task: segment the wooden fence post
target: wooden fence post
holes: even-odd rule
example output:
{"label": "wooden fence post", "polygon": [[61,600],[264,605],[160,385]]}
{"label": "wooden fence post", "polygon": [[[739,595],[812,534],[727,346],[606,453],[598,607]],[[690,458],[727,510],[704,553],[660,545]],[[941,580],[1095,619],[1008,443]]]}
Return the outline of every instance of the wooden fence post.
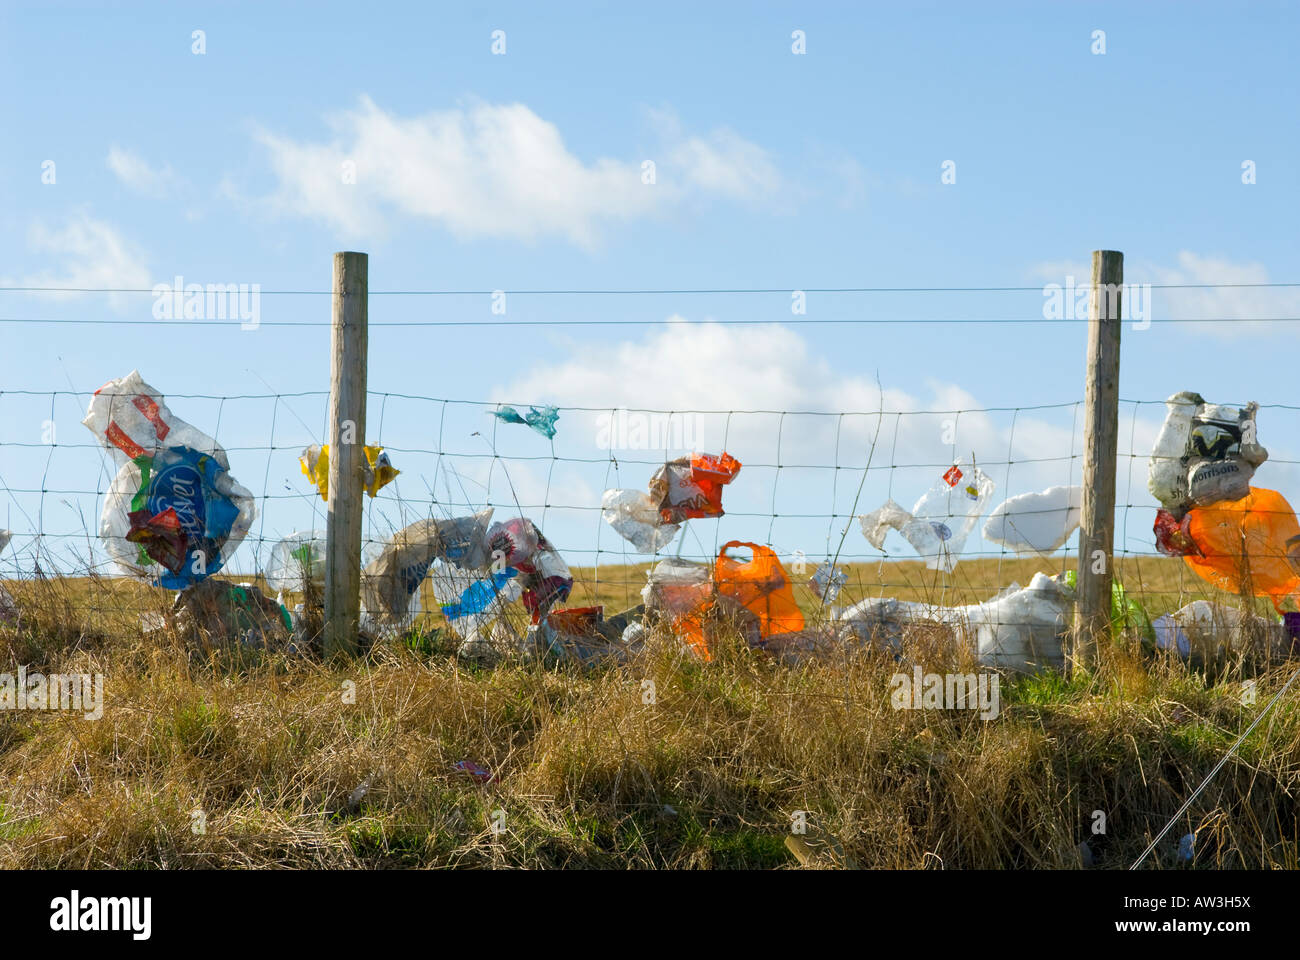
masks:
{"label": "wooden fence post", "polygon": [[360,582],[367,377],[368,258],[366,253],[341,252],[334,254],[333,271],[331,387],[328,429],[329,448],[326,561],[323,652],[327,658],[343,653],[356,654],[360,612]]}
{"label": "wooden fence post", "polygon": [[1099,642],[1110,635],[1118,417],[1123,268],[1122,252],[1101,250],[1092,253],[1092,284],[1089,309],[1087,365],[1085,387],[1085,423],[1082,508],[1077,579],[1077,602],[1072,662],[1074,668],[1090,668],[1095,664]]}

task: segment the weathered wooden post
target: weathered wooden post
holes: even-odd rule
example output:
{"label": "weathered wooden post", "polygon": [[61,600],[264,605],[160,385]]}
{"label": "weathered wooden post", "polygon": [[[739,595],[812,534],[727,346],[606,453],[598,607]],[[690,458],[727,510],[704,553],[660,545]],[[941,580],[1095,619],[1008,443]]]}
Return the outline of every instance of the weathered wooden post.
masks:
{"label": "weathered wooden post", "polygon": [[328,429],[329,448],[326,557],[323,649],[326,657],[356,653],[360,611],[360,569],[363,508],[362,500],[366,420],[368,295],[368,258],[366,253],[340,252],[334,255],[333,272],[331,390]]}
{"label": "weathered wooden post", "polygon": [[1085,390],[1085,422],[1082,508],[1077,579],[1077,601],[1072,662],[1075,668],[1090,668],[1095,664],[1099,642],[1110,636],[1117,447],[1123,265],[1122,252],[1099,250],[1092,254],[1092,286],[1089,304],[1088,345]]}

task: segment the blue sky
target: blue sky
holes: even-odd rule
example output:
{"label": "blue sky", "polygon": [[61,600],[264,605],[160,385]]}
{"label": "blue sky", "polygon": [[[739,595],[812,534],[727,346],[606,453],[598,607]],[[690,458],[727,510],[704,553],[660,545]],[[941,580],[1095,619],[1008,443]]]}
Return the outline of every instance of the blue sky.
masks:
{"label": "blue sky", "polygon": [[[1300,282],[1300,122],[1293,48],[1300,17],[1293,4],[1118,4],[373,4],[358,23],[355,4],[1,4],[0,284],[146,288],[182,275],[188,282],[260,284],[263,290],[328,290],[333,250],[368,251],[372,291],[771,288],[771,295],[508,296],[504,319],[486,296],[372,296],[372,324],[461,320],[465,327],[374,327],[370,347],[370,390],[455,400],[666,409],[872,411],[907,410],[900,443],[878,451],[860,501],[859,514],[890,495],[909,508],[954,448],[988,465],[1002,496],[1078,480],[1073,409],[956,416],[949,411],[1075,403],[1083,393],[1083,324],[810,324],[811,320],[1043,317],[1042,285],[1086,277],[1091,249],[1123,249],[1130,283]],[[0,410],[0,521],[20,535],[79,531],[112,477],[79,421],[87,397],[35,397],[11,391],[89,391],[136,368],[168,398],[324,391],[328,383],[328,329],[270,325],[327,321],[329,297],[262,294],[259,328],[123,325],[153,318],[150,294],[37,295],[0,291],[0,317],[103,321],[102,326],[5,323]],[[1260,401],[1260,438],[1274,455],[1257,480],[1300,498],[1295,421],[1293,390],[1296,324],[1250,324],[1249,317],[1300,316],[1300,288],[1153,289],[1152,318],[1225,317],[1225,322],[1125,328],[1120,395],[1148,402],[1191,388],[1218,402]],[[871,419],[851,421],[836,452],[830,419],[733,416],[727,447],[751,468],[726,492],[735,516],[693,525],[684,552],[701,554],[733,535],[815,555],[837,542],[860,479],[868,453]],[[626,452],[613,476],[588,414],[564,413],[554,447],[520,426],[496,429],[497,454],[533,458],[504,464],[521,500],[574,562],[623,546],[592,510],[605,486],[643,487],[658,451]],[[404,476],[377,501],[376,530],[429,512],[455,512],[443,490],[449,461],[473,501],[507,502],[500,471],[488,478],[491,424],[482,407],[390,400],[381,429],[372,398],[370,438],[388,444]],[[261,537],[271,541],[319,516],[296,470],[297,447],[321,434],[323,396],[287,402],[171,400],[172,410],[230,447],[233,473],[262,499]],[[1121,503],[1133,504],[1124,547],[1149,550],[1151,502],[1141,460],[1121,464]],[[815,288],[1023,286],[1022,292],[809,293],[807,315],[792,316],[790,290]],[[1158,403],[1124,408],[1121,450],[1145,455],[1163,412]],[[701,418],[705,438],[720,447],[726,418]],[[649,321],[648,326],[547,326],[557,321]],[[844,553],[875,556],[853,527]],[[505,55],[492,54],[492,31],[505,31]],[[792,31],[804,31],[807,53],[792,53]],[[41,445],[47,419],[63,447]]]}

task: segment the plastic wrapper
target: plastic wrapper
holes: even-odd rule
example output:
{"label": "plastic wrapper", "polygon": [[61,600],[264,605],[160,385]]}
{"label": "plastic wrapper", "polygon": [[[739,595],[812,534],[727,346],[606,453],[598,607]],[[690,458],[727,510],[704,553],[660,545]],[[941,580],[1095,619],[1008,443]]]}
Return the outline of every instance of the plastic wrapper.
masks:
{"label": "plastic wrapper", "polygon": [[125,377],[109,381],[94,394],[82,422],[110,452],[119,471],[125,464],[143,458],[152,458],[166,447],[185,447],[210,455],[219,455],[224,468],[228,469],[224,453],[213,438],[172,414],[162,395],[143,380],[138,371],[133,371]]}
{"label": "plastic wrapper", "polygon": [[488,566],[487,533],[493,511],[489,508],[476,514],[446,519],[425,519],[411,524],[394,534],[365,565],[361,577],[362,602],[372,627],[400,629],[409,624],[411,615],[418,611],[418,591],[435,560],[440,560],[466,571],[483,569]]}
{"label": "plastic wrapper", "polygon": [[652,554],[660,552],[671,543],[680,528],[680,524],[664,522],[660,513],[659,504],[645,492],[628,489],[611,489],[604,492],[602,499],[602,518],[622,537],[630,543],[640,553]]}
{"label": "plastic wrapper", "polygon": [[815,592],[819,601],[822,605],[833,603],[847,580],[847,573],[829,563],[823,563],[818,567],[808,584]]}
{"label": "plastic wrapper", "polygon": [[[398,476],[401,472],[394,468],[382,446],[365,445],[363,449],[364,456],[363,475],[363,489],[373,499],[379,490]],[[329,444],[308,446],[299,457],[301,471],[317,489],[322,500],[328,501]]]}
{"label": "plastic wrapper", "polygon": [[1009,498],[996,508],[985,522],[983,533],[985,539],[1006,547],[1016,553],[1050,553],[1064,545],[1080,524],[1083,491],[1081,486],[1055,486],[1038,493],[1028,493]]}
{"label": "plastic wrapper", "polygon": [[1251,487],[1247,496],[1235,501],[1225,501],[1193,508],[1188,514],[1187,530],[1201,555],[1184,557],[1184,562],[1204,580],[1225,591],[1241,594],[1244,574],[1248,572],[1247,586],[1255,596],[1268,596],[1279,611],[1283,602],[1300,592],[1300,525],[1288,501],[1277,491]]}
{"label": "plastic wrapper", "polygon": [[290,592],[303,593],[310,590],[318,593],[324,589],[326,554],[326,530],[312,530],[294,532],[277,542],[272,548],[264,574],[268,587],[278,592]]}
{"label": "plastic wrapper", "polygon": [[876,511],[859,518],[864,537],[877,549],[883,549],[887,529],[895,529],[909,542],[930,569],[951,572],[957,563],[966,541],[993,494],[995,487],[994,481],[976,466],[959,461],[945,471],[918,501],[910,513],[891,500]]}
{"label": "plastic wrapper", "polygon": [[445,563],[439,560],[430,568],[430,579],[434,593],[451,628],[462,640],[459,653],[464,656],[480,656],[497,651],[492,639],[493,628],[504,615],[509,605],[521,598],[522,588],[518,571],[512,568],[482,576],[451,563]]}
{"label": "plastic wrapper", "polygon": [[726,452],[718,455],[697,454],[667,462],[653,474],[649,487],[650,498],[658,505],[662,523],[678,523],[687,519],[717,517],[724,515],[722,504],[722,488],[734,480],[743,465]]}
{"label": "plastic wrapper", "polygon": [[1268,453],[1257,441],[1256,424],[1257,404],[1252,402],[1241,408],[1209,404],[1198,393],[1183,391],[1166,400],[1167,416],[1153,448],[1148,471],[1148,487],[1153,496],[1179,521],[1192,506],[1239,499],[1248,495],[1250,482],[1256,468],[1267,459]]}
{"label": "plastic wrapper", "polygon": [[521,414],[512,406],[504,405],[495,411],[491,411],[493,415],[503,422],[528,426],[536,432],[549,439],[555,438],[556,430],[556,422],[560,416],[557,408],[549,406],[540,408],[530,407],[527,414]]}

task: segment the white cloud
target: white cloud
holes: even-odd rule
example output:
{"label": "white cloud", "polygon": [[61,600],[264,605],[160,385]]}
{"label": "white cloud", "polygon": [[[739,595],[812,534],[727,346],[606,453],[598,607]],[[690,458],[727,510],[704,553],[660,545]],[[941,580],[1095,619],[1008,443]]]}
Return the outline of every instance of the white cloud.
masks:
{"label": "white cloud", "polygon": [[176,185],[177,178],[168,164],[158,168],[152,166],[136,152],[114,145],[110,149],[106,159],[108,167],[122,183],[139,193],[156,197],[164,196]]}
{"label": "white cloud", "polygon": [[[376,234],[391,213],[439,223],[460,237],[488,236],[527,239],[559,235],[578,245],[592,248],[608,224],[663,214],[692,196],[715,195],[752,202],[772,193],[780,184],[779,174],[765,151],[729,130],[718,130],[705,137],[681,137],[666,146],[652,186],[642,182],[642,158],[582,160],[568,149],[558,128],[521,104],[481,104],[411,117],[397,117],[363,96],[358,108],[328,118],[335,135],[328,143],[299,140],[262,130],[256,136],[267,149],[278,186],[270,201],[277,212],[320,219],[349,234]],[[344,182],[354,170],[355,183]]]}
{"label": "white cloud", "polygon": [[[54,267],[25,277],[21,286],[88,288],[149,288],[152,282],[142,254],[109,223],[81,214],[54,228],[44,221],[35,222],[29,231],[28,246],[32,252],[54,263]],[[121,313],[129,302],[127,295],[109,294],[108,301],[114,309]],[[44,294],[48,296],[68,297],[76,294]]]}

